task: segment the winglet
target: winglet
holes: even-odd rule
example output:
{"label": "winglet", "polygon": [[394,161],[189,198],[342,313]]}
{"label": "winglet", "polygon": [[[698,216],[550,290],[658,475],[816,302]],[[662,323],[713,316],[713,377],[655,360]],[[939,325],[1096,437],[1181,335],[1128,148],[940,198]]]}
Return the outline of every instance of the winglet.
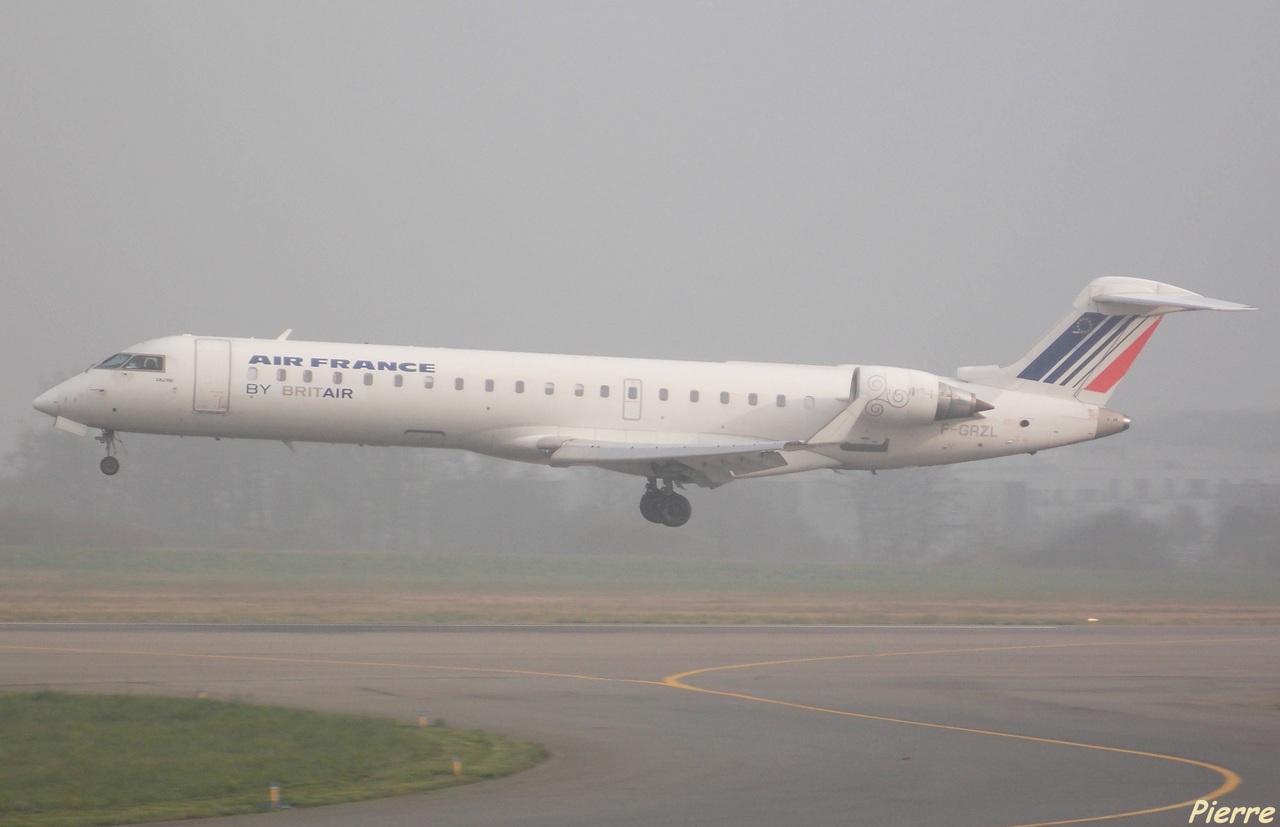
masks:
{"label": "winglet", "polygon": [[290,328],[285,330],[275,338],[278,340],[287,340],[292,333],[294,329]]}

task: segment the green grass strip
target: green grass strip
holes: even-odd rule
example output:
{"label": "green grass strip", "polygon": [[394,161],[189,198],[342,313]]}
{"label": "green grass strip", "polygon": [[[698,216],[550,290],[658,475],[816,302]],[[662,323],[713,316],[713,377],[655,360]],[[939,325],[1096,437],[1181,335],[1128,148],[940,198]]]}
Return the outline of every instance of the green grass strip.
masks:
{"label": "green grass strip", "polygon": [[[133,696],[99,696],[40,692],[0,694],[0,823],[14,827],[70,827],[147,822],[251,813],[269,809],[271,784],[279,785],[281,805],[308,807],[422,792],[506,775],[531,767],[546,756],[542,747],[481,732],[404,724],[389,720],[206,700]],[[460,758],[461,775],[454,775],[453,756]]]}

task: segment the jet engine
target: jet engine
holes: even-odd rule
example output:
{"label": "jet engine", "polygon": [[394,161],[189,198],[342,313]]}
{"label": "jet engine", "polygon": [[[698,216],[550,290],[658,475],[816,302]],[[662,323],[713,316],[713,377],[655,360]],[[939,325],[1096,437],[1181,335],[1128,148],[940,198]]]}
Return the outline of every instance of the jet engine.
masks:
{"label": "jet engine", "polygon": [[855,370],[853,381],[853,394],[855,399],[865,400],[862,416],[886,424],[926,424],[930,422],[971,417],[984,411],[991,410],[994,406],[979,399],[976,395],[944,382],[934,375],[910,369],[880,366],[861,366]]}

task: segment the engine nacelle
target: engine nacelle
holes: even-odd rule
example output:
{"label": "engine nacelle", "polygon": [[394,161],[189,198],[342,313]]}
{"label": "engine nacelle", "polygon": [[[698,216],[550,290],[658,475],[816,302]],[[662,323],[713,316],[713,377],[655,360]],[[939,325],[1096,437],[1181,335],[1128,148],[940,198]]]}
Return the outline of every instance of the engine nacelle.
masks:
{"label": "engine nacelle", "polygon": [[881,366],[861,366],[855,370],[853,381],[853,394],[855,399],[864,400],[863,417],[888,424],[926,424],[936,421],[970,417],[994,407],[973,394],[943,382],[935,375],[910,369]]}

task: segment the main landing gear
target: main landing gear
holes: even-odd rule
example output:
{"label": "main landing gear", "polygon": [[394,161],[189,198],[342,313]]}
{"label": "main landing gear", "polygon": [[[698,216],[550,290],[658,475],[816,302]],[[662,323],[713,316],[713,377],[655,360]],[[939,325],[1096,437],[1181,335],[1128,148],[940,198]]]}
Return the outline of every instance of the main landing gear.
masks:
{"label": "main landing gear", "polygon": [[104,444],[107,454],[100,463],[100,469],[103,474],[110,476],[115,475],[120,470],[120,461],[115,457],[117,440],[114,430],[104,429],[101,436],[94,438]]}
{"label": "main landing gear", "polygon": [[687,498],[675,492],[671,480],[664,480],[661,489],[658,485],[656,478],[649,478],[645,491],[640,502],[640,511],[648,521],[676,528],[687,523],[691,516],[692,508]]}

